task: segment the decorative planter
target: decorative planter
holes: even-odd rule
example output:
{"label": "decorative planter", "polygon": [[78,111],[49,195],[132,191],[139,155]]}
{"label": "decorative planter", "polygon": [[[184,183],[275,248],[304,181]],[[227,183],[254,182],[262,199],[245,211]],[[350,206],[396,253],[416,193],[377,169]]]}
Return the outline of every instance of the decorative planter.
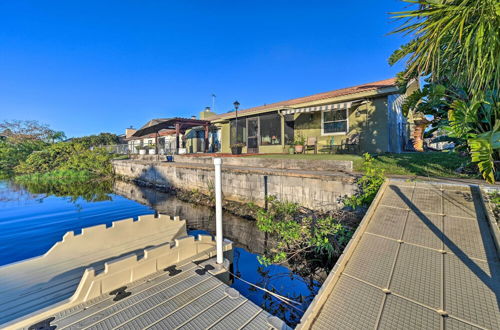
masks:
{"label": "decorative planter", "polygon": [[233,155],[238,155],[242,153],[242,147],[240,146],[236,146],[238,147],[231,147],[231,151]]}
{"label": "decorative planter", "polygon": [[140,155],[146,155],[147,150],[145,149],[140,149],[139,152]]}
{"label": "decorative planter", "polygon": [[149,149],[148,152],[150,155],[155,155],[156,154],[156,150],[154,149]]}
{"label": "decorative planter", "polygon": [[174,157],[171,155],[167,155],[166,158],[167,162],[173,162]]}
{"label": "decorative planter", "polygon": [[291,154],[294,154],[295,152],[295,148],[293,147],[289,147],[288,151],[290,155]]}
{"label": "decorative planter", "polygon": [[298,153],[302,153],[304,148],[304,146],[302,145],[296,145],[295,148],[295,152]]}

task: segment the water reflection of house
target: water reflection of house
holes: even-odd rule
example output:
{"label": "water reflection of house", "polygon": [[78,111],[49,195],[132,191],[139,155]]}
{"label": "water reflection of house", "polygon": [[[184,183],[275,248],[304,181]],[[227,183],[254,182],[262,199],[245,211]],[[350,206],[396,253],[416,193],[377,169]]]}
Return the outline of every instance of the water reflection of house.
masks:
{"label": "water reflection of house", "polygon": [[[346,145],[355,145],[358,152],[401,152],[407,139],[406,124],[401,108],[405,95],[401,94],[394,78],[380,81],[265,105],[216,115],[208,108],[201,112],[199,119],[176,118],[172,119],[156,119],[149,122],[134,134],[142,144],[154,144],[158,137],[168,141],[172,135],[171,131],[159,131],[155,136],[138,134],[141,130],[155,125],[158,129],[161,121],[171,129],[174,119],[180,120],[183,130],[176,129],[175,153],[217,152],[230,153],[232,144],[243,144],[243,153],[278,153],[287,152],[289,146],[301,136],[306,142],[313,141],[319,152],[328,152]],[[170,127],[164,123],[170,120]],[[147,129],[142,132],[153,133]]]}

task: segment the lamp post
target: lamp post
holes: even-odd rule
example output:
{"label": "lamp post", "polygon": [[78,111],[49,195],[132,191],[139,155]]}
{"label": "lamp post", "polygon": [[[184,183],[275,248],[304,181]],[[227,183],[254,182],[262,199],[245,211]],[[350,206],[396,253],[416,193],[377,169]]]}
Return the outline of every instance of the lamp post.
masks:
{"label": "lamp post", "polygon": [[236,144],[239,143],[238,138],[238,109],[240,104],[236,99],[233,104],[235,109],[236,115],[235,119],[236,125],[235,136],[236,134],[235,140],[236,138]]}

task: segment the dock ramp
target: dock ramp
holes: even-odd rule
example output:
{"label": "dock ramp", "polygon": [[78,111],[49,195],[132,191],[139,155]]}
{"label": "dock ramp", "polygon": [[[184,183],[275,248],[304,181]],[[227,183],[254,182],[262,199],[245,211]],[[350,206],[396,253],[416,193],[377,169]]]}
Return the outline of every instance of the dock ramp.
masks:
{"label": "dock ramp", "polygon": [[500,329],[500,269],[498,249],[498,228],[496,222],[488,217],[479,187],[475,186],[450,184],[410,182],[391,180],[383,185],[348,246],[303,317],[298,327],[300,329]]}

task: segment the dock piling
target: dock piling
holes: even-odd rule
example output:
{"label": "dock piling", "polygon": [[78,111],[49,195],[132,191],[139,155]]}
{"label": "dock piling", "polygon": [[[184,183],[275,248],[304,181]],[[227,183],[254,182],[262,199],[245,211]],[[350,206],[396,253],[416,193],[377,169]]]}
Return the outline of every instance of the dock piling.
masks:
{"label": "dock piling", "polygon": [[222,158],[214,158],[215,176],[215,193],[216,215],[216,251],[217,255],[216,260],[217,264],[223,264],[223,238],[222,215],[222,199],[221,176],[221,170]]}

